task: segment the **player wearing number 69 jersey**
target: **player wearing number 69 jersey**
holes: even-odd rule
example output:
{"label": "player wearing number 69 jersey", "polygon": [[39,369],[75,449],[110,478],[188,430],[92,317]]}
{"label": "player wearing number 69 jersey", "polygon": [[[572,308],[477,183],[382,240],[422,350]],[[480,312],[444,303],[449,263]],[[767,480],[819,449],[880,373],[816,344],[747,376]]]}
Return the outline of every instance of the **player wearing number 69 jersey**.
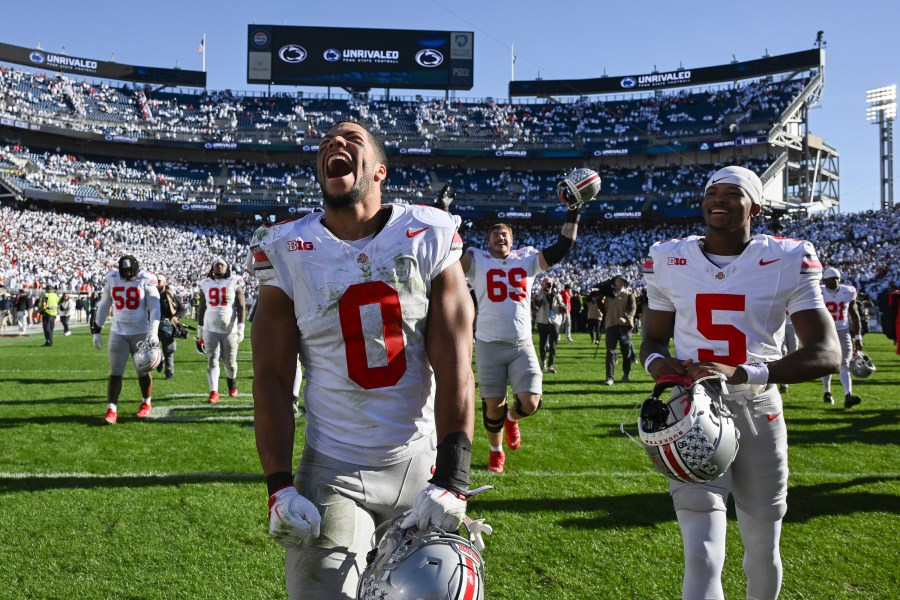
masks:
{"label": "player wearing number 69 jersey", "polygon": [[200,281],[199,285],[201,292],[198,310],[198,338],[203,340],[203,347],[208,360],[207,371],[209,390],[209,403],[219,403],[218,385],[220,356],[225,368],[229,396],[237,398],[238,392],[236,381],[237,369],[237,353],[239,345],[244,339],[246,304],[244,293],[244,279],[239,275],[233,274],[226,261],[220,258],[215,260],[206,278]]}
{"label": "player wearing number 69 jersey", "polygon": [[[158,329],[161,313],[157,279],[154,274],[141,269],[138,261],[133,255],[125,255],[119,259],[118,268],[107,273],[95,322],[91,327],[94,345],[98,350],[102,348],[101,329],[112,310],[112,324],[108,342],[108,356],[110,371],[107,394],[107,410],[104,419],[107,424],[114,424],[118,421],[117,405],[122,386],[122,378],[129,358],[138,351],[138,344],[145,341],[158,346]],[[150,415],[152,401],[152,378],[150,372],[137,372],[142,396],[142,401],[136,416],[141,419]]]}
{"label": "player wearing number 69 jersey", "polygon": [[[469,248],[460,261],[475,295],[477,305],[475,358],[482,403],[482,414],[490,448],[487,470],[500,473],[504,471],[505,459],[502,443],[503,430],[509,450],[517,450],[521,445],[520,419],[534,415],[542,404],[542,371],[535,352],[531,331],[531,291],[535,276],[562,260],[576,240],[579,209],[568,210],[566,221],[556,243],[542,251],[530,246],[513,250],[513,228],[507,223],[494,224],[488,231],[488,250]],[[506,398],[507,382],[511,385],[515,399],[513,407],[508,407]],[[553,369],[553,353],[551,348],[550,364]]]}
{"label": "player wearing number 69 jersey", "polygon": [[[803,382],[837,370],[840,356],[835,329],[818,285],[822,267],[810,242],[750,234],[751,219],[760,213],[763,187],[755,173],[740,167],[726,167],[716,172],[707,183],[701,209],[706,225],[706,235],[656,243],[644,265],[649,301],[645,316],[646,333],[641,346],[641,359],[655,381],[666,375],[686,376],[693,380],[719,374],[727,384],[723,397],[740,434],[738,455],[723,476],[710,483],[683,483],[670,480],[670,489],[683,539],[685,566],[682,598],[723,598],[721,575],[725,557],[726,509],[729,494],[733,494],[745,553],[743,564],[747,580],[747,598],[773,599],[778,596],[782,578],[779,544],[782,520],[787,508],[787,435],[778,388],[773,384]],[[781,349],[786,311],[790,315],[802,348],[782,358]],[[669,340],[674,336],[675,356],[669,356]]]}
{"label": "player wearing number 69 jersey", "polygon": [[[287,549],[285,560],[286,586],[290,598],[331,600],[354,598],[377,525],[412,510],[403,527],[458,529],[465,514],[474,413],[471,362],[473,309],[459,261],[462,243],[457,233],[459,219],[435,208],[381,203],[381,185],[387,173],[385,153],[379,141],[359,123],[341,122],[332,127],[318,145],[317,170],[325,211],[256,231],[251,241],[253,271],[261,284],[252,327],[256,443],[269,490],[269,533]],[[305,376],[306,441],[295,478],[291,476],[295,421],[291,401],[298,351]]]}

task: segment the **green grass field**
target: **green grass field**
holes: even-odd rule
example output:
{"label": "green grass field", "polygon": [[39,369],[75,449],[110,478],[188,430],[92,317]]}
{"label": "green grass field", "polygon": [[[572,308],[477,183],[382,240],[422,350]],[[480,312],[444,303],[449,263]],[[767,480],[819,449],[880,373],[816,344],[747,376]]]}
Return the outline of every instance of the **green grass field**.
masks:
{"label": "green grass field", "polygon": [[[250,347],[248,338],[239,356],[239,397],[208,406],[204,358],[194,351],[192,340],[180,341],[175,379],[154,381],[154,418],[139,423],[133,416],[140,399],[133,373],[126,374],[118,426],[104,426],[107,355],[92,348],[86,328],[64,338],[58,328],[55,346],[43,349],[41,335],[0,339],[0,599],[283,598],[283,550],[266,537],[266,495],[253,440]],[[681,561],[680,537],[664,478],[652,471],[642,451],[618,432],[619,423],[637,418],[630,410],[650,391],[650,378],[637,367],[633,383],[603,387],[603,358],[581,333],[574,344],[560,343],[557,375],[546,375],[544,409],[523,424],[523,448],[507,455],[507,472],[498,476],[485,471],[487,448],[479,422],[473,457],[473,486],[492,484],[496,489],[470,502],[469,514],[495,526],[485,551],[487,599],[656,599],[680,597]],[[900,471],[897,461],[900,360],[882,334],[869,334],[865,343],[879,370],[868,380],[853,382],[864,403],[851,410],[823,405],[820,381],[792,386],[785,398],[791,461],[790,496],[782,543],[785,576],[782,599],[897,598],[900,576],[896,560],[900,535]],[[731,507],[725,585],[728,598],[744,598],[740,537]],[[840,398],[838,377],[831,384]]]}

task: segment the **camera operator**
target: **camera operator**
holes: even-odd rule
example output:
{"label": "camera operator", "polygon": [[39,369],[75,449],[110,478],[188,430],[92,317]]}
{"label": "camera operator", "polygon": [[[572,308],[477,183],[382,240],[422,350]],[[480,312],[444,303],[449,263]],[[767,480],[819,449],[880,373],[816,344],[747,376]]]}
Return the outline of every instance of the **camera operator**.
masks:
{"label": "camera operator", "polygon": [[613,294],[608,294],[604,301],[604,322],[606,337],[606,376],[605,385],[610,386],[614,383],[615,366],[618,361],[616,346],[618,345],[623,356],[623,376],[621,381],[626,382],[630,381],[630,370],[635,355],[631,337],[637,305],[636,297],[631,291],[627,289],[628,281],[623,275],[617,275],[612,278],[614,289]]}
{"label": "camera operator", "polygon": [[594,288],[585,296],[585,300],[587,323],[587,328],[592,344],[599,345],[601,337],[601,331],[600,323],[603,317],[602,308],[602,296],[599,289]]}
{"label": "camera operator", "polygon": [[542,368],[552,373],[556,373],[555,362],[556,350],[559,338],[560,328],[563,322],[566,309],[565,303],[553,279],[548,277],[544,281],[536,301],[537,309],[536,322],[539,336],[540,356]]}
{"label": "camera operator", "polygon": [[176,339],[177,335],[176,329],[180,326],[179,318],[184,315],[185,310],[181,301],[167,284],[167,278],[162,275],[158,275],[158,288],[160,296],[161,318],[159,329],[159,338],[163,359],[157,368],[158,372],[165,370],[165,378],[171,380],[174,376],[174,354],[177,349]]}

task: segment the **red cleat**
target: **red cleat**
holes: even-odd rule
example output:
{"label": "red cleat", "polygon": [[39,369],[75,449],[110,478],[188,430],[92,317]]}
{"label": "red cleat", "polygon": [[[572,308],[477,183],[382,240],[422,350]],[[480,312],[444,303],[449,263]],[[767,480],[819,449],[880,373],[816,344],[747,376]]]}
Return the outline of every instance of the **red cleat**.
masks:
{"label": "red cleat", "polygon": [[505,419],[504,428],[506,443],[510,450],[517,450],[521,444],[521,436],[518,424],[518,421],[510,421],[509,419]]}
{"label": "red cleat", "polygon": [[148,417],[151,411],[151,404],[144,402],[142,402],[139,409],[135,415],[138,418],[144,418]]}
{"label": "red cleat", "polygon": [[228,395],[233,398],[239,397],[238,396],[238,389],[236,388],[229,390]]}
{"label": "red cleat", "polygon": [[490,451],[487,470],[492,472],[501,473],[504,471],[505,455],[503,451]]}
{"label": "red cleat", "polygon": [[208,402],[211,403],[219,403],[220,399],[218,391],[211,391],[208,398]]}
{"label": "red cleat", "polygon": [[104,420],[106,423],[111,425],[117,423],[117,412],[112,409],[113,408],[108,408],[105,415]]}

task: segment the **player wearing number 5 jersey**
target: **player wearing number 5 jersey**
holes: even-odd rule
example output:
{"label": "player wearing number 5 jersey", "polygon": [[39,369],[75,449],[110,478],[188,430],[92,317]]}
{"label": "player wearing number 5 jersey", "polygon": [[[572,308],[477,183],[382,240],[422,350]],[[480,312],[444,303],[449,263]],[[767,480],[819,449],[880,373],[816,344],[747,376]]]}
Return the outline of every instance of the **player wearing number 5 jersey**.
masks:
{"label": "player wearing number 5 jersey", "polygon": [[[431,207],[381,204],[381,186],[387,171],[383,146],[358,123],[339,122],[321,140],[317,162],[318,179],[323,191],[325,211],[256,231],[251,242],[255,273],[261,285],[252,328],[256,441],[269,492],[269,534],[286,548],[286,585],[290,598],[331,600],[355,598],[358,581],[378,525],[413,509],[403,527],[457,529],[464,518],[474,417],[474,386],[471,364],[473,308],[459,261],[461,242],[457,233],[458,219]],[[304,401],[307,416],[305,444],[295,478],[291,476],[295,421],[290,401],[298,351],[305,376]]]}
{"label": "player wearing number 5 jersey", "polygon": [[[778,596],[782,578],[779,544],[782,520],[787,508],[787,438],[780,394],[775,384],[806,381],[838,370],[840,354],[833,322],[826,309],[818,283],[822,268],[811,243],[762,235],[750,236],[750,222],[761,210],[762,185],[755,173],[740,167],[726,167],[716,172],[707,184],[701,209],[706,225],[706,235],[656,243],[644,265],[649,300],[641,359],[655,381],[666,375],[686,375],[692,380],[719,374],[726,383],[725,404],[732,413],[740,434],[738,455],[724,475],[710,484],[670,482],[670,490],[683,539],[685,565],[683,599],[723,599],[721,576],[725,555],[726,507],[729,494],[733,494],[744,548],[744,569],[747,580],[746,598],[773,599]],[[781,351],[786,310],[790,315],[802,348],[783,357]],[[674,337],[675,356],[669,356],[669,340]]]}
{"label": "player wearing number 5 jersey", "polygon": [[[117,405],[122,386],[122,379],[128,359],[138,351],[138,344],[145,341],[158,347],[158,329],[161,313],[157,279],[155,274],[142,270],[135,256],[125,255],[119,260],[118,269],[107,273],[95,322],[91,327],[94,346],[98,349],[102,348],[101,330],[112,308],[112,324],[108,342],[108,356],[110,367],[107,396],[107,410],[104,419],[107,424],[115,424],[118,418]],[[152,377],[150,373],[138,372],[138,379],[142,397],[142,401],[136,416],[141,419],[150,415],[152,401]]]}
{"label": "player wearing number 5 jersey", "polygon": [[[834,320],[841,348],[841,362],[839,375],[844,394],[844,407],[849,408],[860,403],[862,398],[852,393],[852,380],[850,370],[850,360],[855,350],[860,350],[862,345],[861,322],[857,301],[857,291],[853,286],[841,283],[841,272],[834,268],[827,268],[823,273],[821,289],[826,307]],[[823,377],[824,399],[825,404],[834,404],[831,388],[831,373]]]}
{"label": "player wearing number 5 jersey", "polygon": [[237,353],[239,345],[244,339],[246,304],[244,292],[244,281],[241,276],[232,274],[230,267],[223,259],[217,259],[213,264],[206,278],[200,281],[199,286],[201,291],[198,311],[199,339],[203,339],[203,347],[208,360],[207,371],[209,390],[209,403],[219,403],[219,359],[224,363],[229,396],[237,398],[238,392],[236,381],[237,369]]}

